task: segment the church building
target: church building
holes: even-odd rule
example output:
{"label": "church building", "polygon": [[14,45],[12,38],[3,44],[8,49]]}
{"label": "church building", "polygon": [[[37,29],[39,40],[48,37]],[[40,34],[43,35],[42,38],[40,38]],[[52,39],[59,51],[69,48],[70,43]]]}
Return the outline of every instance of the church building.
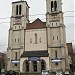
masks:
{"label": "church building", "polygon": [[7,53],[8,57],[8,61],[7,70],[19,71],[21,73],[25,73],[25,75],[33,75],[38,74],[36,75],[41,75],[41,72],[44,70],[48,71],[49,73],[54,75],[58,72],[63,72],[61,73],[67,75],[66,72],[69,72],[69,61],[68,51],[66,45],[66,36],[65,27],[63,19],[62,4],[62,0],[46,0],[46,22],[43,22],[38,18],[34,21],[31,23],[30,24],[29,17],[29,8],[30,8],[26,1],[18,1],[12,2],[12,14],[10,20],[10,27],[9,31],[8,46]]}

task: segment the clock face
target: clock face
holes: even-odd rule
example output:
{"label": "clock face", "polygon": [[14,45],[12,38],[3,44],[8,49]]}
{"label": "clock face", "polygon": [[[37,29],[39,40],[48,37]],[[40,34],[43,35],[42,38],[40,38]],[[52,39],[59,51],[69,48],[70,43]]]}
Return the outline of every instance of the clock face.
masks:
{"label": "clock face", "polygon": [[60,19],[56,16],[53,16],[52,19],[52,21],[58,20]]}
{"label": "clock face", "polygon": [[54,16],[53,15],[52,20],[56,20],[56,18],[58,17]]}
{"label": "clock face", "polygon": [[15,21],[15,23],[21,23],[21,19],[18,19],[18,17]]}

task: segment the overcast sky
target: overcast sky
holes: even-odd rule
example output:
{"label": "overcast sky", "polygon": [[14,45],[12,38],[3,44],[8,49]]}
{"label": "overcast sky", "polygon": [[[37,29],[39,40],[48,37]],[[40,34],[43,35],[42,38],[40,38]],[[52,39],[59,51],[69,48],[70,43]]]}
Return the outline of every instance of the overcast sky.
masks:
{"label": "overcast sky", "polygon": [[[6,51],[8,43],[8,32],[10,25],[10,18],[8,17],[11,17],[11,11],[12,13],[11,8],[12,5],[10,4],[14,1],[19,1],[17,0],[2,0],[0,3],[0,52]],[[74,12],[66,12],[69,11],[74,11],[74,0],[64,0],[62,1],[63,5],[62,3],[63,11],[64,13],[65,11],[64,16],[64,23],[66,26],[66,38],[67,42],[73,42],[74,44],[74,28],[75,30],[74,25]],[[46,0],[26,0],[30,7],[30,15],[41,14],[46,14]],[[36,16],[30,16],[30,20],[33,21],[37,18],[39,18],[43,20],[44,22],[46,17],[44,16],[46,15],[38,15]]]}

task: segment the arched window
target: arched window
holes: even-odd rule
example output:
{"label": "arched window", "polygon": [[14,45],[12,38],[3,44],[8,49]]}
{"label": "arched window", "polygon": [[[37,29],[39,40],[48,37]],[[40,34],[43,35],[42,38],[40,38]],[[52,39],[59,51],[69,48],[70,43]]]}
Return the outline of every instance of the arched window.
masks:
{"label": "arched window", "polygon": [[58,37],[57,35],[57,39],[58,41]]}
{"label": "arched window", "polygon": [[57,22],[56,25],[57,27]]}
{"label": "arched window", "polygon": [[22,9],[21,5],[19,5],[19,15],[21,15],[21,11]]}
{"label": "arched window", "polygon": [[16,15],[18,15],[18,5],[16,5]]}
{"label": "arched window", "polygon": [[19,43],[19,39],[18,37],[18,41]]}
{"label": "arched window", "polygon": [[53,35],[53,39],[54,41],[54,37]]}
{"label": "arched window", "polygon": [[16,38],[15,41],[16,43]]}
{"label": "arched window", "polygon": [[42,60],[41,63],[41,71],[46,69],[46,64],[44,60]]}
{"label": "arched window", "polygon": [[29,62],[27,61],[25,62],[26,68],[26,72],[29,72]]}
{"label": "arched window", "polygon": [[57,1],[54,1],[54,11],[57,11]]}
{"label": "arched window", "polygon": [[33,61],[33,71],[36,72],[37,72],[37,61]]}
{"label": "arched window", "polygon": [[51,1],[51,11],[53,11],[53,1]]}

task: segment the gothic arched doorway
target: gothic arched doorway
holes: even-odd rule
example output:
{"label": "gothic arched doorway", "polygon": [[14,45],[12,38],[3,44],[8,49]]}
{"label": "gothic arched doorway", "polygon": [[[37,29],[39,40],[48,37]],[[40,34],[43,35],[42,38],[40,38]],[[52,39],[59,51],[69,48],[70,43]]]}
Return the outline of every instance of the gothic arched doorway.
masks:
{"label": "gothic arched doorway", "polygon": [[23,64],[23,71],[25,72],[29,72],[29,61],[27,60],[25,60]]}
{"label": "gothic arched doorway", "polygon": [[33,71],[36,72],[37,72],[37,61],[33,61],[32,64],[33,62]]}
{"label": "gothic arched doorway", "polygon": [[41,71],[44,70],[46,70],[46,62],[43,60],[41,60]]}

